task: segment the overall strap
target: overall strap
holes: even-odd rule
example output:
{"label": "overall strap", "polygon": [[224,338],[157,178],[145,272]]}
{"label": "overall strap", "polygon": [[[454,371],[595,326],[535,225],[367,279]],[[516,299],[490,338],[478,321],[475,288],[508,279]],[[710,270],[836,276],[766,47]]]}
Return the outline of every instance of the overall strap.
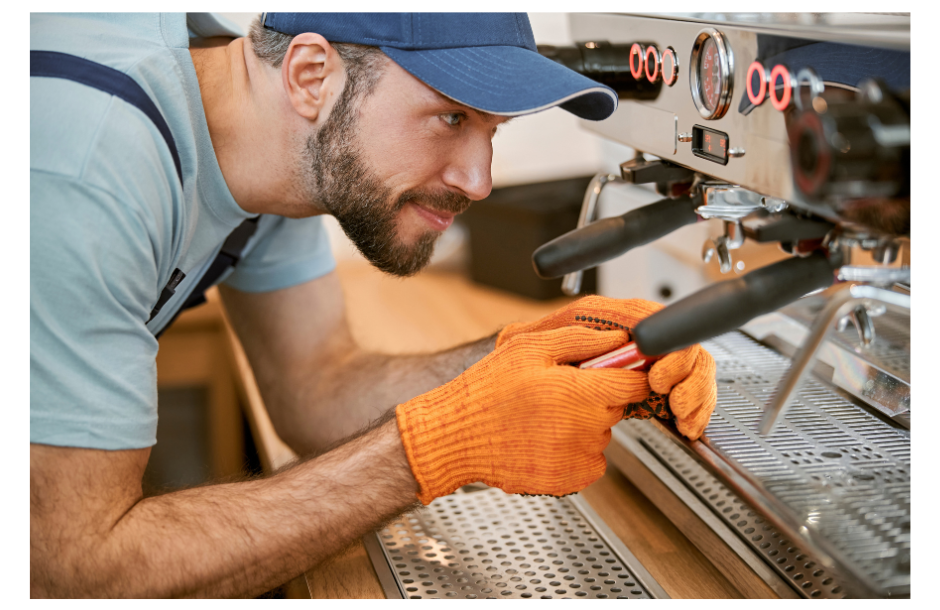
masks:
{"label": "overall strap", "polygon": [[[57,78],[74,81],[113,95],[138,108],[151,120],[164,139],[173,159],[181,186],[183,182],[180,157],[169,126],[155,104],[139,84],[129,76],[115,69],[77,56],[58,52],[32,50],[30,54],[30,76]],[[156,336],[162,334],[183,310],[205,302],[204,292],[215,283],[228,268],[237,264],[250,237],[256,232],[259,216],[244,221],[228,236],[217,256],[192,290],[182,306]],[[179,269],[175,269],[151,313],[150,320],[154,318],[175,293],[176,289],[186,275]]]}
{"label": "overall strap", "polygon": [[152,100],[137,82],[129,76],[115,69],[77,56],[58,52],[32,50],[30,54],[30,76],[58,78],[77,82],[113,95],[138,108],[151,120],[164,139],[170,151],[181,185],[183,181],[180,157],[171,132],[164,118]]}
{"label": "overall strap", "polygon": [[[204,292],[215,284],[215,283],[229,267],[235,266],[239,261],[242,253],[249,239],[256,232],[260,215],[245,220],[228,236],[219,252],[199,281],[189,294],[183,304],[156,335],[157,339],[176,319],[185,310],[206,302]],[[171,291],[166,300],[173,295]],[[174,273],[179,272],[178,268]],[[162,306],[162,302],[157,304]],[[151,314],[152,319],[155,314]]]}

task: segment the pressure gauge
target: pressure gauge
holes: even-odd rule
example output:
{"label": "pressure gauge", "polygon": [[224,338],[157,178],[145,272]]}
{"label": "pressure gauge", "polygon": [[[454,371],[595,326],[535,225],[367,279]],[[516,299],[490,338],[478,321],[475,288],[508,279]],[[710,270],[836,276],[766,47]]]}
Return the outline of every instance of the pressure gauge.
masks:
{"label": "pressure gauge", "polygon": [[690,85],[693,102],[704,119],[717,119],[722,117],[730,105],[732,95],[734,66],[732,49],[725,36],[720,32],[711,28],[706,28],[699,33],[693,45],[690,62]]}

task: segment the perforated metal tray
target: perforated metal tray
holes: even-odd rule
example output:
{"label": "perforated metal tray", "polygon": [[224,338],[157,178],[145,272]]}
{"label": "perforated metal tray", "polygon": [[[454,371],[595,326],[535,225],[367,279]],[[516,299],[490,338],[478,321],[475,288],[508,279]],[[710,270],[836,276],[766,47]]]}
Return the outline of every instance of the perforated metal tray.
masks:
{"label": "perforated metal tray", "polygon": [[790,364],[788,359],[735,331],[702,344],[715,356],[719,391],[717,408],[700,442],[692,443],[680,438],[673,430],[651,421],[621,423],[667,466],[768,563],[778,569],[803,596],[836,597],[849,593],[860,596],[905,596],[910,592],[910,433],[872,415],[841,392],[810,378],[801,388],[796,402],[772,435],[761,436],[756,426],[780,379]]}
{"label": "perforated metal tray", "polygon": [[407,514],[376,533],[377,543],[366,544],[387,596],[413,599],[430,598],[530,598],[541,599],[564,598],[637,599],[668,596],[581,498],[526,497],[507,494],[496,488],[438,498],[427,507]]}

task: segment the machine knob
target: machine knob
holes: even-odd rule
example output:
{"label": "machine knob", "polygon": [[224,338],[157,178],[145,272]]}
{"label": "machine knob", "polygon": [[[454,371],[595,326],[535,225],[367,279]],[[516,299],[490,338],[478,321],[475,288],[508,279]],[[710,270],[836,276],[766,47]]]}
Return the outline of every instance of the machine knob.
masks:
{"label": "machine knob", "polygon": [[662,75],[661,64],[662,59],[658,48],[653,45],[651,45],[646,48],[644,55],[644,70],[646,77],[651,83],[655,83],[659,81]]}
{"label": "machine knob", "polygon": [[[635,78],[630,69],[630,55],[632,44],[613,44],[607,41],[577,42],[574,46],[561,46],[537,45],[540,54],[600,83],[609,86],[617,92],[620,99],[652,100],[657,98],[662,88],[662,80],[652,83],[641,74],[641,78]],[[645,48],[646,44],[640,43],[641,47]]]}
{"label": "machine knob", "polygon": [[823,99],[823,104],[817,101],[797,115],[788,128],[793,172],[797,189],[809,200],[908,197],[910,187],[910,128],[909,105],[902,99],[892,95],[875,81],[868,80],[859,85],[863,94],[851,100]]}
{"label": "machine knob", "polygon": [[661,69],[663,82],[670,87],[676,83],[679,70],[679,65],[675,51],[671,46],[663,51],[661,61]]}

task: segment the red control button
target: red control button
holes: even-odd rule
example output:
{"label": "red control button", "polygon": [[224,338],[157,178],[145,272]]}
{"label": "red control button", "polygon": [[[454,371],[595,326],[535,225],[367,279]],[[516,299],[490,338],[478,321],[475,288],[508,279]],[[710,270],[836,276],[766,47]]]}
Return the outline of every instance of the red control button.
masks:
{"label": "red control button", "polygon": [[644,67],[644,52],[642,48],[638,43],[634,43],[631,48],[629,59],[630,70],[633,77],[637,80],[641,79],[643,77]]}
{"label": "red control button", "polygon": [[[756,106],[761,104],[765,99],[767,91],[767,77],[765,68],[760,62],[754,61],[749,67],[746,78],[747,82],[747,95],[752,104]],[[757,74],[759,78],[759,89],[756,95],[753,89],[754,74]]]}
{"label": "red control button", "polygon": [[663,82],[668,86],[672,86],[676,81],[678,73],[678,63],[675,56],[675,52],[671,47],[662,52],[661,67]]}
{"label": "red control button", "polygon": [[650,46],[646,48],[645,59],[645,73],[647,78],[650,83],[656,83],[660,75],[660,55],[658,49],[654,46]]}
{"label": "red control button", "polygon": [[[770,83],[770,97],[773,107],[779,111],[784,111],[790,104],[792,93],[791,75],[785,66],[778,64],[771,70]],[[778,94],[777,87],[777,82],[778,78],[783,78],[782,93]]]}

